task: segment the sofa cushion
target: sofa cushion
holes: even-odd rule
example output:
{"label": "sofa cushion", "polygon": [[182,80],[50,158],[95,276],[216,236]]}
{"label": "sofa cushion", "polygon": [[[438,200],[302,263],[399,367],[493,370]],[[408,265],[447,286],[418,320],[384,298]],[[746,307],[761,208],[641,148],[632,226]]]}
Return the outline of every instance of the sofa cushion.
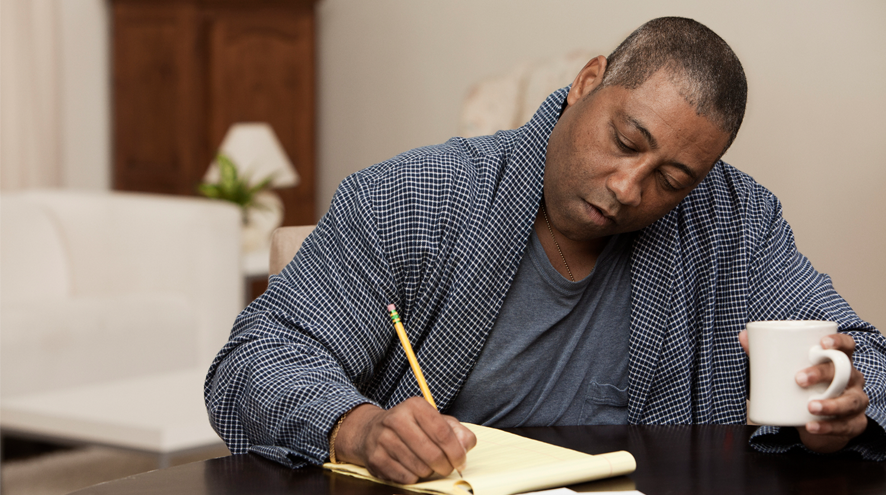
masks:
{"label": "sofa cushion", "polygon": [[61,232],[51,215],[44,207],[23,197],[16,196],[8,197],[4,195],[0,200],[0,271],[2,275],[0,286],[0,298],[5,306],[15,302],[39,299],[56,299],[66,297],[70,292],[70,270]]}
{"label": "sofa cushion", "polygon": [[197,365],[197,336],[193,330],[196,325],[196,315],[184,296],[173,294],[131,294],[111,297],[82,297],[56,301],[49,305],[39,299],[8,305],[4,299],[0,317],[1,337],[0,348],[0,389],[3,397],[51,390],[101,381],[183,369]]}

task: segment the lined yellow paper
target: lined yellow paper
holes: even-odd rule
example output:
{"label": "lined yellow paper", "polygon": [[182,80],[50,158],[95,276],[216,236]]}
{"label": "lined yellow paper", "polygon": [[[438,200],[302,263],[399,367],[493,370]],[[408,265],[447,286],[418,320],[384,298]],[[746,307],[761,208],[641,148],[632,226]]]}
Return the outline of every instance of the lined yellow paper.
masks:
{"label": "lined yellow paper", "polygon": [[459,478],[457,473],[452,473],[449,477],[407,485],[400,485],[380,480],[372,476],[365,468],[350,464],[324,464],[324,468],[340,473],[423,493],[461,495],[471,492],[475,495],[507,495],[541,489],[562,486],[631,473],[636,469],[636,462],[630,453],[622,451],[596,455],[591,455],[538,441],[492,428],[462,423],[477,436],[477,446],[467,454],[466,469],[462,472],[463,478]]}

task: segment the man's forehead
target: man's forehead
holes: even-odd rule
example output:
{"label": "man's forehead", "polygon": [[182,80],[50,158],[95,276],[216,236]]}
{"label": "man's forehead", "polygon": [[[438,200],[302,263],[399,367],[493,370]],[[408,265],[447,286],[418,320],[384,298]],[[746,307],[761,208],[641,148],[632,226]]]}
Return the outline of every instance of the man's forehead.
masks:
{"label": "man's forehead", "polygon": [[653,73],[640,84],[635,86],[628,86],[617,84],[605,84],[605,79],[603,84],[594,91],[606,88],[619,88],[630,93],[639,91],[653,93],[664,96],[679,95],[683,101],[693,108],[696,114],[706,118],[725,132],[729,132],[722,127],[713,113],[700,106],[699,87],[687,74],[683,67],[674,62],[667,64]]}
{"label": "man's forehead", "polygon": [[642,85],[634,89],[617,86],[610,87],[611,107],[612,117],[624,130],[635,131],[653,151],[662,148],[680,167],[688,170],[690,175],[697,180],[701,180],[723,153],[729,141],[729,135],[707,117],[699,113],[693,102],[686,99],[667,74],[661,74],[655,78],[651,77]]}

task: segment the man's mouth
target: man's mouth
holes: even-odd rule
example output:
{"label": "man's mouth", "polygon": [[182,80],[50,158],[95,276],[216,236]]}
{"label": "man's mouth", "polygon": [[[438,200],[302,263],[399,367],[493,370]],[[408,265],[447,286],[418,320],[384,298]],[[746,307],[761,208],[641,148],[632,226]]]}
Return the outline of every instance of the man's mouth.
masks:
{"label": "man's mouth", "polygon": [[615,218],[613,214],[586,201],[585,203],[589,218],[594,223],[601,226],[606,226],[615,223]]}

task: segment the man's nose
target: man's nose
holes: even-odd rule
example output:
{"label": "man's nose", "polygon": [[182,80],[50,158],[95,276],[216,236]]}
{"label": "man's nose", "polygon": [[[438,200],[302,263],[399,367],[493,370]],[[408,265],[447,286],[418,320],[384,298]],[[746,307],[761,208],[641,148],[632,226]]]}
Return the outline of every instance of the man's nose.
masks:
{"label": "man's nose", "polygon": [[607,187],[612,191],[619,203],[629,206],[636,206],[640,204],[642,193],[642,183],[645,173],[641,164],[633,164],[625,166],[621,166],[610,175],[607,180]]}

